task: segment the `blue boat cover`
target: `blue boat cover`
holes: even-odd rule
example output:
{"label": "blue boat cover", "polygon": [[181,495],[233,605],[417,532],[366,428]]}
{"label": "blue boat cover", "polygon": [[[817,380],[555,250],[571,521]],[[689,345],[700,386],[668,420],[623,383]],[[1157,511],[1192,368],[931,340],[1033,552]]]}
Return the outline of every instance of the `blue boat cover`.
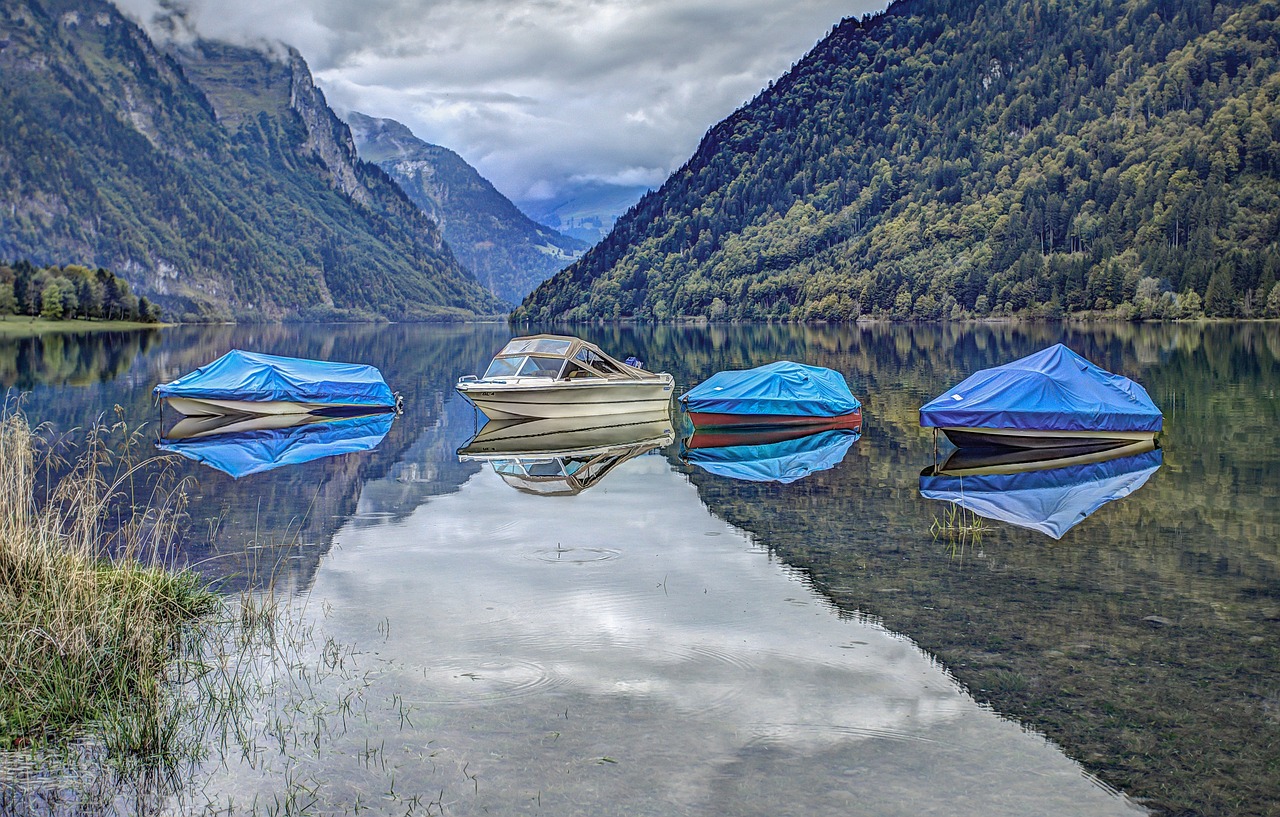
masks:
{"label": "blue boat cover", "polygon": [[924,498],[949,501],[986,518],[1002,521],[1041,532],[1057,539],[1104,505],[1127,496],[1140,488],[1162,466],[1162,450],[1158,448],[1141,453],[1101,462],[1010,474],[970,476],[942,475],[920,477],[920,490]]}
{"label": "blue boat cover", "polygon": [[309,423],[281,429],[263,429],[179,440],[161,440],[156,444],[160,449],[178,454],[222,471],[236,479],[283,466],[304,463],[320,458],[374,449],[382,440],[395,420],[395,413],[384,412],[376,414],[348,417],[319,423]]}
{"label": "blue boat cover", "polygon": [[801,437],[768,444],[687,449],[682,455],[684,459],[711,473],[735,479],[762,482],[791,483],[816,472],[832,468],[843,460],[848,450],[861,436],[859,432],[847,429],[833,429]]}
{"label": "blue boat cover", "polygon": [[169,383],[156,386],[153,393],[159,398],[183,397],[245,401],[282,401],[394,408],[396,399],[378,369],[368,365],[319,361],[232,350],[216,360]]}
{"label": "blue boat cover", "polygon": [[1004,365],[979,371],[920,408],[920,424],[924,427],[992,428],[1051,431],[1161,431],[1162,415],[1144,389],[1132,380],[1103,370],[1059,343],[1049,348]]}
{"label": "blue boat cover", "polygon": [[843,375],[830,369],[800,364],[789,361],[780,361],[748,370],[731,370],[718,372],[679,398],[687,412],[747,415],[774,415],[831,417],[845,415],[860,409],[861,403],[852,395]]}

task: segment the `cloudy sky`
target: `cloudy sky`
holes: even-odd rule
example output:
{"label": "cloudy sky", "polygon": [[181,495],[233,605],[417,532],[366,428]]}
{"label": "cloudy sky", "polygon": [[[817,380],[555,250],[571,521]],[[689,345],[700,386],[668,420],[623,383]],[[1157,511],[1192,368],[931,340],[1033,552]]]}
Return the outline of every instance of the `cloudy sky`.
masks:
{"label": "cloudy sky", "polygon": [[121,8],[146,24],[165,6],[181,8],[202,36],[241,42],[284,41],[301,51],[334,108],[404,121],[420,138],[458,151],[508,196],[520,202],[548,198],[585,181],[657,186],[689,157],[706,129],[741,105],[808,51],[838,20],[883,9],[883,0],[361,0],[115,0]]}

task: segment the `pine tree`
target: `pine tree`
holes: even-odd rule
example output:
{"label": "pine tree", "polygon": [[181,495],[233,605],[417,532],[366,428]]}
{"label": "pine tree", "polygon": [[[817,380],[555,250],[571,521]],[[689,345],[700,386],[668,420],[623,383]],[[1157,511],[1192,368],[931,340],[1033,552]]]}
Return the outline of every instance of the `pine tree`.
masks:
{"label": "pine tree", "polygon": [[1231,273],[1223,266],[1217,270],[1210,279],[1206,292],[1204,308],[1205,314],[1211,317],[1233,317],[1236,313],[1236,294],[1231,282]]}

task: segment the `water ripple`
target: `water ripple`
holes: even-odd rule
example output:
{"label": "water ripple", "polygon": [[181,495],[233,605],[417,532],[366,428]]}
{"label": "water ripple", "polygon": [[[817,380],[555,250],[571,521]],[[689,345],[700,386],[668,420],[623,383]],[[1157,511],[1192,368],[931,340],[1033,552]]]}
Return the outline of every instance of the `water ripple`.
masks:
{"label": "water ripple", "polygon": [[469,705],[486,704],[534,695],[563,685],[566,680],[539,663],[513,658],[477,655],[473,656],[456,656],[422,667],[421,672],[427,683],[421,703],[436,705]]}
{"label": "water ripple", "polygon": [[621,551],[613,548],[581,547],[555,547],[557,548],[541,549],[526,555],[527,559],[551,563],[560,563],[579,564],[615,560],[621,556]]}
{"label": "water ripple", "polygon": [[791,741],[799,736],[840,739],[844,738],[888,740],[906,742],[937,743],[934,739],[903,730],[884,728],[832,724],[784,723],[760,723],[752,724],[751,729],[757,734],[749,740],[747,745],[766,747]]}

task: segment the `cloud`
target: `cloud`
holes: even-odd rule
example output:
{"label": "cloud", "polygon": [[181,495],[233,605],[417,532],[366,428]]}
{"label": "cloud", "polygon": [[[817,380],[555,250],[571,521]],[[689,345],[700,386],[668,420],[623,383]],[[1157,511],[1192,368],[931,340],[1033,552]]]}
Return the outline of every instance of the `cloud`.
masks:
{"label": "cloud", "polygon": [[513,199],[532,197],[586,179],[656,185],[689,157],[703,134],[798,60],[843,17],[883,9],[883,0],[628,0],[274,0],[115,0],[120,7],[161,35],[160,18],[178,16],[178,29],[239,43],[286,42],[301,51],[334,108],[396,119],[408,125],[420,138],[456,150]]}

